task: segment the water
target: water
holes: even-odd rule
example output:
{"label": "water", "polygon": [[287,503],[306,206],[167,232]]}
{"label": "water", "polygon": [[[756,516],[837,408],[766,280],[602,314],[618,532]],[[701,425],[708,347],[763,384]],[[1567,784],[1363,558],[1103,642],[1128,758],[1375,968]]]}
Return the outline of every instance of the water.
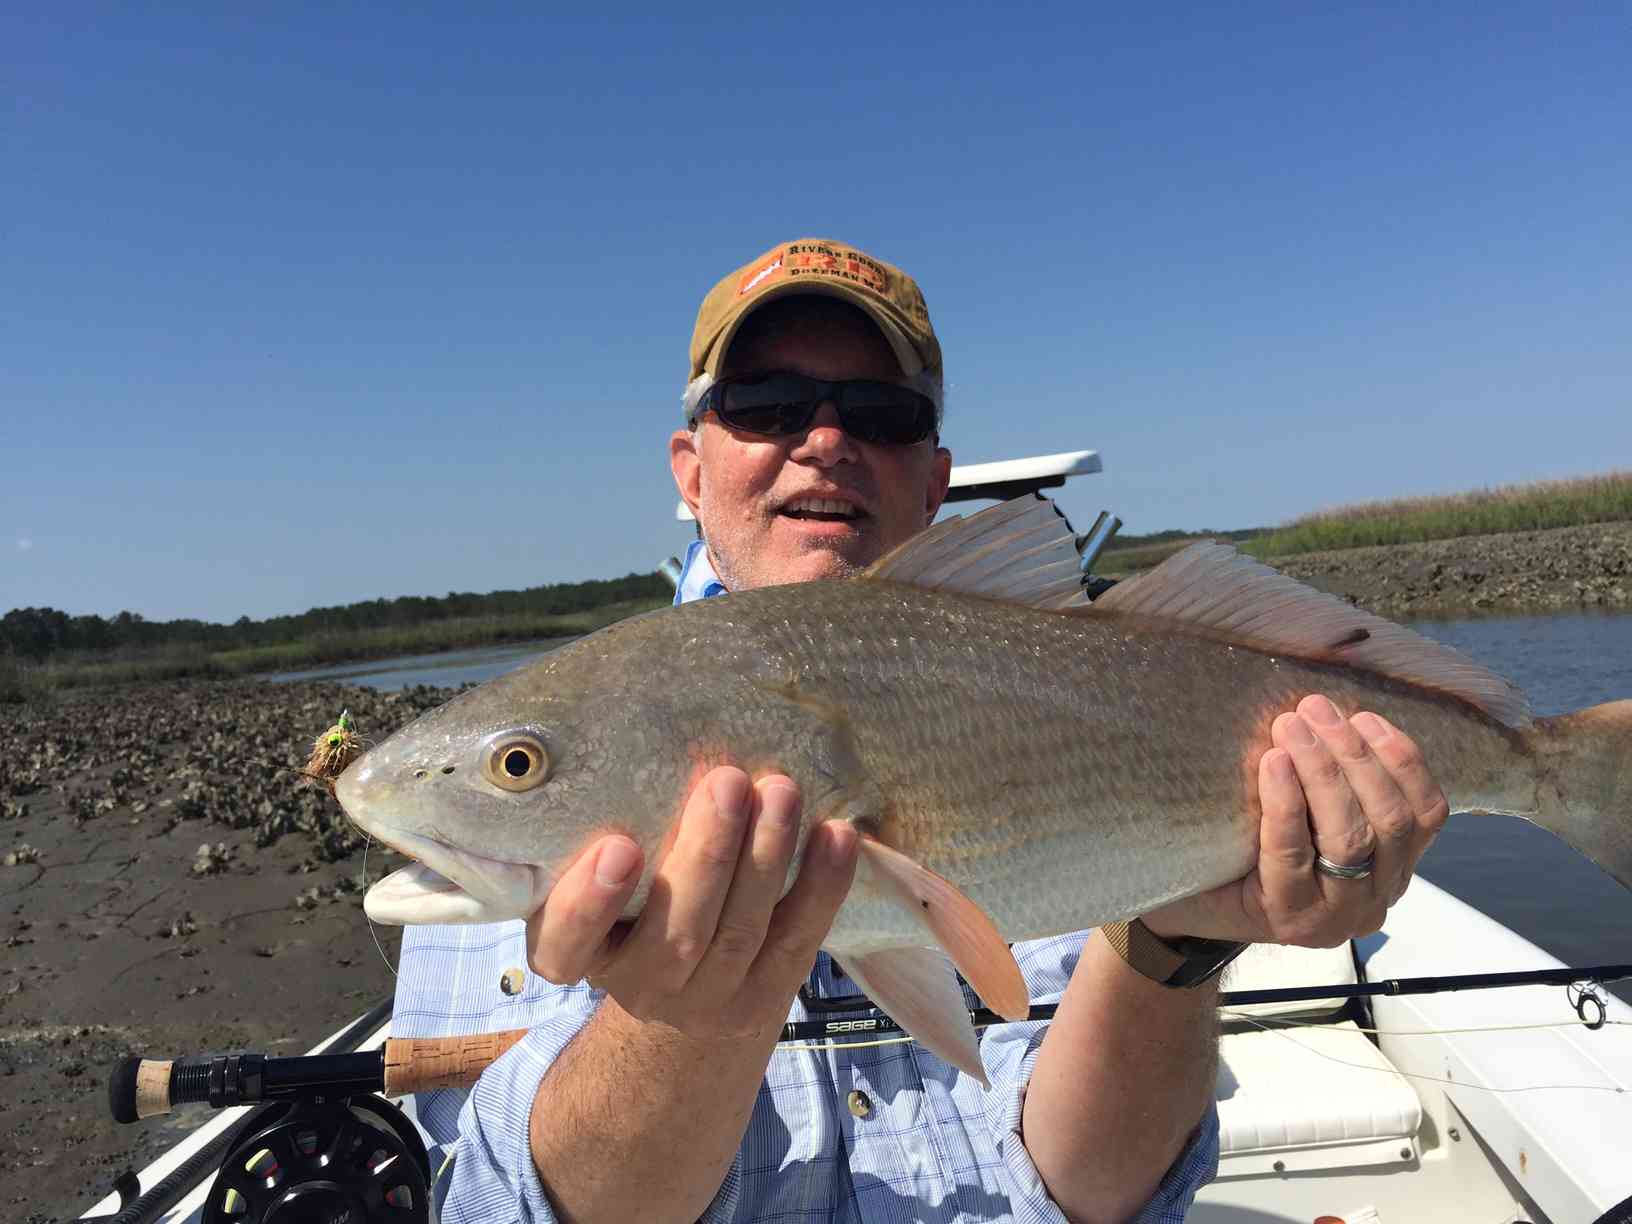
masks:
{"label": "water", "polygon": [[338,681],[384,690],[394,690],[421,685],[455,687],[468,682],[481,683],[520,667],[557,648],[569,639],[556,638],[524,643],[350,663],[315,669],[280,673],[263,677],[272,681]]}
{"label": "water", "polygon": [[[1455,816],[1422,861],[1421,874],[1570,964],[1632,962],[1632,896],[1553,836],[1516,818]],[[1538,714],[1554,714],[1632,695],[1632,614],[1556,616],[1417,623],[1414,629],[1453,646],[1515,681],[1528,693]],[[562,644],[555,641],[419,656],[287,674],[272,678],[342,680],[388,690],[419,684],[454,686],[503,674]],[[1632,983],[1623,983],[1616,991],[1632,1003]]]}
{"label": "water", "polygon": [[[1454,816],[1421,862],[1420,874],[1570,964],[1632,962],[1632,895],[1550,834],[1516,818]],[[1529,695],[1537,714],[1550,715],[1632,695],[1632,615],[1575,615],[1418,623],[1411,627],[1460,650],[1512,679]],[[1621,997],[1632,1003],[1632,981],[1613,988]]]}

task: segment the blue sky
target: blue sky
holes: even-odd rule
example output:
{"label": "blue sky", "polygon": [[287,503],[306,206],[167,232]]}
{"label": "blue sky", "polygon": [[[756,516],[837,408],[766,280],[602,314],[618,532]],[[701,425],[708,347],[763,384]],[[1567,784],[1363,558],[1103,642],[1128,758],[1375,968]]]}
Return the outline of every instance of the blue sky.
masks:
{"label": "blue sky", "polygon": [[649,569],[685,542],[665,461],[696,304],[714,280],[781,239],[835,236],[903,266],[921,282],[948,356],[947,442],[960,462],[1095,446],[1107,471],[1068,486],[1060,501],[1082,525],[1108,506],[1134,531],[1269,524],[1326,505],[1632,467],[1632,163],[1627,148],[1632,22],[1613,6],[1198,6],[1138,14],[1104,5],[965,6],[657,7],[598,17],[550,5],[278,6],[253,15],[220,6],[6,6],[0,61],[11,94],[0,196],[0,604],[231,620],[384,595],[518,587]]}

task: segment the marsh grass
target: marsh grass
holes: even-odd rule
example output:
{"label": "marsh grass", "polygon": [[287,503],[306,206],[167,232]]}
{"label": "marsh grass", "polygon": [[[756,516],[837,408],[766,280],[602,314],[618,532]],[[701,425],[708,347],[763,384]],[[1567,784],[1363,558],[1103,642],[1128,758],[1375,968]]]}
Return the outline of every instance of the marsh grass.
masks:
{"label": "marsh grass", "polygon": [[1238,544],[1259,534],[1258,529],[1245,530],[1185,532],[1167,531],[1151,535],[1130,537],[1124,542],[1113,542],[1101,555],[1094,567],[1094,573],[1104,576],[1126,574],[1153,567],[1198,540],[1230,541]]}
{"label": "marsh grass", "polygon": [[1279,528],[1250,531],[1181,533],[1167,531],[1106,548],[1094,572],[1105,575],[1128,574],[1154,566],[1198,539],[1232,539],[1243,552],[1265,559],[1310,552],[1406,543],[1632,520],[1632,470],[1587,477],[1504,486],[1450,495],[1398,499],[1356,504],[1311,513]]}
{"label": "marsh grass", "polygon": [[301,669],[362,660],[492,646],[511,642],[579,636],[634,614],[667,604],[666,598],[622,601],[581,612],[561,614],[524,613],[446,619],[358,632],[322,634],[292,642],[212,652],[200,645],[183,645],[122,656],[64,656],[32,670],[53,688],[74,688],[193,678],[218,678]]}
{"label": "marsh grass", "polygon": [[1264,559],[1306,552],[1419,542],[1468,536],[1550,529],[1611,521],[1632,520],[1632,471],[1620,471],[1596,476],[1496,487],[1447,496],[1410,498],[1358,504],[1313,513],[1244,543],[1242,549]]}
{"label": "marsh grass", "polygon": [[52,694],[52,687],[38,666],[27,663],[7,653],[0,653],[0,705],[15,704],[34,704],[48,700]]}

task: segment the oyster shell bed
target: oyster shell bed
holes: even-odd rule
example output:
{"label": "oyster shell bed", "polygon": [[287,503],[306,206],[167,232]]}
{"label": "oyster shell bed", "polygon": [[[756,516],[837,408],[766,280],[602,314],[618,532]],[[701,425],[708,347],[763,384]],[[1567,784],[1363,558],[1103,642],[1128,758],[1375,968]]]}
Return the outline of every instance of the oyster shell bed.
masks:
{"label": "oyster shell bed", "polygon": [[[333,683],[177,682],[65,694],[37,706],[0,706],[0,1102],[0,1218],[33,1224],[75,1218],[105,1194],[122,1168],[138,1168],[211,1113],[198,1105],[133,1126],[117,1126],[107,1114],[106,1074],[126,1052],[163,1057],[243,1048],[284,1055],[304,1050],[391,992],[398,931],[369,925],[361,911],[365,843],[324,787],[298,777],[316,736],[348,707],[363,737],[376,741],[446,699],[453,690],[420,687],[387,694]],[[374,846],[366,854],[369,881],[403,860]]]}

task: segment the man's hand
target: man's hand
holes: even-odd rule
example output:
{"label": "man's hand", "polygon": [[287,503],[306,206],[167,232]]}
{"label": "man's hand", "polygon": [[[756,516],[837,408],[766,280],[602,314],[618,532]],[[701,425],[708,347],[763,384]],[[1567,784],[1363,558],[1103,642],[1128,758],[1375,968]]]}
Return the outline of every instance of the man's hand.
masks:
{"label": "man's hand", "polygon": [[[1143,920],[1156,934],[1329,947],[1381,928],[1387,909],[1403,894],[1419,859],[1445,822],[1449,808],[1411,739],[1375,714],[1362,712],[1344,721],[1327,697],[1305,697],[1294,713],[1281,714],[1272,725],[1272,746],[1259,761],[1258,780],[1262,811],[1258,867],[1245,879],[1155,910]],[[1335,864],[1356,865],[1376,854],[1372,875],[1360,880],[1337,879],[1314,869],[1316,852]]]}
{"label": "man's hand", "polygon": [[781,895],[797,841],[801,812],[799,790],[787,776],[769,776],[752,785],[741,769],[721,766],[704,777],[689,797],[671,846],[658,865],[647,904],[631,928],[617,919],[641,876],[642,853],[629,838],[612,834],[591,847],[566,873],[528,923],[529,958],[534,970],[552,982],[571,983],[586,977],[635,1019],[659,1022],[700,1040],[759,1035],[780,1027],[851,884],[856,862],[856,832],[844,822],[826,822],[810,832],[799,877],[784,899]]}

